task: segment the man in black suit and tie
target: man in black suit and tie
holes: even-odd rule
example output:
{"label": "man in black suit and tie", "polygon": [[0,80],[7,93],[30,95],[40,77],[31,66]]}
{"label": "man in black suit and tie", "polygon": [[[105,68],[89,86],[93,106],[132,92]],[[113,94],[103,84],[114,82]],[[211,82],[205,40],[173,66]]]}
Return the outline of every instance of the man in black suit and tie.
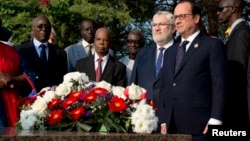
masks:
{"label": "man in black suit and tie", "polygon": [[109,54],[109,49],[111,45],[112,40],[111,33],[107,28],[103,27],[101,28],[100,28],[96,31],[94,40],[95,54],[79,60],[77,62],[75,71],[83,72],[87,74],[88,75],[90,80],[95,81],[101,81],[103,80],[115,86],[126,86],[127,82],[126,81],[126,66],[119,61],[117,60]]}
{"label": "man in black suit and tie", "polygon": [[[250,55],[250,31],[246,24],[244,19],[242,17],[242,12],[244,8],[243,6],[244,0],[220,0],[217,8],[217,12],[218,18],[221,23],[226,23],[230,30],[227,30],[228,34],[228,39],[226,43],[226,51],[228,62],[228,86],[227,93],[228,95],[226,100],[225,111],[225,119],[224,124],[231,127],[234,126],[242,127],[243,126],[249,125],[250,119],[250,74],[249,67],[250,63],[249,59]],[[247,95],[248,97],[248,103],[247,100]],[[247,93],[247,88],[249,89]]]}
{"label": "man in black suit and tie", "polygon": [[48,43],[48,41],[51,31],[51,26],[50,22],[46,16],[40,15],[33,19],[31,30],[32,28],[32,35],[33,39],[28,43],[22,45],[18,47],[17,48],[19,54],[21,59],[21,66],[22,70],[25,74],[29,76],[29,77],[35,85],[37,93],[38,92],[43,88],[46,87],[60,84],[63,80],[63,76],[67,73],[67,57],[65,52],[63,49],[56,46]]}
{"label": "man in black suit and tie", "polygon": [[[174,43],[173,36],[175,32],[174,25],[173,14],[169,12],[165,11],[159,11],[153,16],[152,25],[152,34],[154,42],[154,43],[147,45],[139,50],[137,54],[131,77],[131,82],[129,83],[134,83],[146,89],[147,91],[147,98],[148,100],[152,100],[156,106],[157,107],[159,106],[158,102],[159,96],[158,97],[160,86],[159,79],[160,79],[159,75],[158,75],[161,69],[161,67],[163,63],[163,55],[168,49]],[[158,114],[158,110],[156,110],[156,114]]]}
{"label": "man in black suit and tie", "polygon": [[[168,49],[164,57],[164,62],[160,76],[162,87],[160,91],[161,101],[162,102],[159,108],[159,121],[161,124],[161,134],[172,133],[177,133],[192,134],[192,141],[208,141],[208,137],[206,134],[208,129],[208,125],[220,125],[222,124],[225,93],[226,73],[226,58],[223,51],[224,44],[221,40],[203,35],[200,31],[199,26],[199,22],[201,22],[201,10],[195,3],[190,0],[183,0],[177,4],[174,10],[175,23],[176,31],[181,35],[181,40]],[[181,59],[180,63],[178,65],[178,59]],[[184,45],[185,41],[187,44]]]}

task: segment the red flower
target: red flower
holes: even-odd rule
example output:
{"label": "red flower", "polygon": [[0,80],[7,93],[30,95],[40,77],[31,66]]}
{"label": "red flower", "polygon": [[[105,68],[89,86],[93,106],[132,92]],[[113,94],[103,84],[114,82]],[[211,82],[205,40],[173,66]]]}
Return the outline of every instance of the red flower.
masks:
{"label": "red flower", "polygon": [[70,114],[73,119],[73,120],[78,121],[81,117],[81,116],[85,114],[85,109],[83,107],[79,107],[70,112]]}
{"label": "red flower", "polygon": [[54,98],[56,99],[52,99],[48,104],[48,109],[50,109],[50,110],[55,107],[58,107],[61,101],[61,99],[59,98]]}
{"label": "red flower", "polygon": [[46,118],[47,123],[51,126],[58,124],[62,119],[63,117],[62,113],[63,115],[63,110],[54,110],[52,111],[51,112]]}
{"label": "red flower", "polygon": [[69,97],[63,101],[62,106],[65,110],[66,109],[68,108],[73,104],[77,102],[77,99],[72,97]]}
{"label": "red flower", "polygon": [[91,103],[95,101],[96,101],[97,95],[93,93],[88,93],[90,94],[86,94],[80,99],[83,101],[87,103]]}
{"label": "red flower", "polygon": [[47,92],[44,90],[40,92],[37,96],[41,96],[41,97]]}
{"label": "red flower", "polygon": [[157,110],[159,108],[157,106],[152,100],[148,99],[147,102],[149,105],[153,107],[153,109]]}
{"label": "red flower", "polygon": [[91,89],[89,93],[92,93],[97,95],[104,94],[105,94],[105,95],[109,93],[107,89],[103,88],[98,88],[100,87]]}
{"label": "red flower", "polygon": [[126,102],[121,98],[119,98],[115,96],[116,97],[113,97],[110,101],[108,105],[109,109],[113,112],[121,112],[125,110],[127,105],[126,106]]}
{"label": "red flower", "polygon": [[84,92],[85,91],[80,91],[76,92],[71,92],[69,95],[69,97],[73,97],[74,98],[79,99],[80,97]]}
{"label": "red flower", "polygon": [[32,104],[33,102],[34,104],[34,101],[38,98],[35,96],[33,97],[25,99],[27,100],[23,99],[25,100],[24,103],[25,108],[26,107]]}

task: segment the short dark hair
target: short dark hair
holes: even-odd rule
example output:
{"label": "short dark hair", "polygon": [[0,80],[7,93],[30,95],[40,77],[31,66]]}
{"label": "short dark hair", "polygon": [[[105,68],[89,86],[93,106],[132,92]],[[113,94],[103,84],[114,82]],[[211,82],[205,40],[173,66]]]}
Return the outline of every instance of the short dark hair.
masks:
{"label": "short dark hair", "polygon": [[191,11],[193,15],[197,15],[197,14],[201,16],[201,7],[193,0],[181,0],[177,5],[181,3],[187,2],[190,3],[191,7],[191,10],[193,11]]}
{"label": "short dark hair", "polygon": [[80,30],[82,28],[82,24],[85,22],[91,22],[96,30],[97,28],[97,24],[93,19],[85,18],[87,19],[83,19],[80,25]]}

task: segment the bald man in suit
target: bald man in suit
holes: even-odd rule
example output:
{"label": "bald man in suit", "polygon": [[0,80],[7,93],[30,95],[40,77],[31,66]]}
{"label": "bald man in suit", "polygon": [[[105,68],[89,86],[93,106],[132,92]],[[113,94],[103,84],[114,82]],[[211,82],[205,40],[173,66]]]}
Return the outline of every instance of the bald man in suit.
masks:
{"label": "bald man in suit", "polygon": [[[126,78],[126,66],[119,61],[117,60],[109,54],[109,49],[112,44],[111,45],[112,41],[111,33],[107,28],[104,27],[100,28],[96,31],[94,40],[95,54],[79,60],[77,62],[75,71],[83,72],[87,74],[88,75],[90,80],[95,81],[100,81],[104,80],[109,83],[116,86],[126,86],[127,81]],[[98,64],[98,59],[102,59],[101,66],[101,75],[100,80],[97,76]]]}

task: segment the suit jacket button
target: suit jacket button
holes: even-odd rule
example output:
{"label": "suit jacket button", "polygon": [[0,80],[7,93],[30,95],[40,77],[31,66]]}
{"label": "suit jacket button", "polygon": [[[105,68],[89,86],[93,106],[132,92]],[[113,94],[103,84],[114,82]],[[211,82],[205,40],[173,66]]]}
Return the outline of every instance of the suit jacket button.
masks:
{"label": "suit jacket button", "polygon": [[173,83],[173,86],[176,86],[176,83]]}

